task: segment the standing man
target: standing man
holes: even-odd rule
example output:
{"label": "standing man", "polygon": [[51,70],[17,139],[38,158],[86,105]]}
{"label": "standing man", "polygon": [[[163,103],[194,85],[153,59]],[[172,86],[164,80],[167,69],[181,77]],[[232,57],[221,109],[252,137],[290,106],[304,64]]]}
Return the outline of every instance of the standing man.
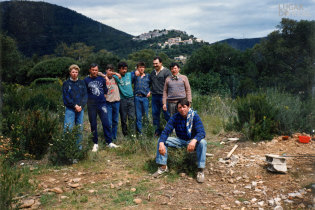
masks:
{"label": "standing man", "polygon": [[[161,110],[163,107],[162,99],[163,97],[163,93],[165,81],[167,77],[171,76],[171,73],[169,69],[165,68],[162,64],[162,59],[159,57],[154,57],[153,62],[154,70],[150,73],[152,88],[151,86],[152,102],[152,108],[153,124],[155,128],[155,136],[159,136],[161,132],[160,127],[160,116]],[[170,117],[168,112],[164,110],[163,111],[164,117],[166,121],[168,121]]]}
{"label": "standing man", "polygon": [[80,149],[83,147],[80,144],[82,140],[83,123],[84,111],[84,107],[87,102],[87,91],[86,86],[83,80],[78,80],[78,76],[80,69],[78,65],[72,64],[69,69],[70,78],[64,82],[62,87],[63,93],[63,101],[66,108],[65,112],[64,127],[64,132],[72,130],[73,126],[75,125],[79,126],[79,132],[78,137],[76,142]]}
{"label": "standing man", "polygon": [[128,67],[127,63],[121,61],[118,65],[119,74],[121,75],[121,79],[116,75],[113,76],[115,79],[118,85],[120,92],[120,112],[121,122],[122,132],[124,136],[128,135],[128,131],[127,120],[129,121],[130,127],[133,127],[135,122],[135,113],[134,98],[132,86],[132,80],[133,82],[135,76],[134,72],[126,72],[128,71]]}
{"label": "standing man", "polygon": [[137,65],[137,71],[139,72],[139,76],[136,76],[134,82],[135,105],[136,109],[136,124],[137,130],[141,135],[142,131],[142,118],[143,116],[146,121],[148,118],[149,98],[150,96],[150,75],[145,73],[145,63],[140,61]]}
{"label": "standing man", "polygon": [[113,76],[113,75],[117,75],[120,79],[121,77],[119,74],[114,71],[114,65],[110,64],[106,66],[106,75],[100,72],[99,71],[99,75],[106,79],[106,84],[108,91],[106,95],[106,102],[108,117],[109,123],[109,127],[111,131],[111,136],[114,142],[115,139],[116,141],[117,135],[117,131],[119,115],[120,99],[120,95],[118,86],[116,81]]}
{"label": "standing man", "polygon": [[112,142],[111,133],[109,127],[108,116],[106,104],[106,100],[104,94],[108,92],[106,85],[106,80],[100,76],[98,76],[98,64],[91,64],[89,69],[90,75],[84,79],[87,88],[88,96],[88,115],[91,127],[91,131],[93,135],[93,140],[94,144],[92,152],[98,152],[98,145],[97,122],[97,115],[99,115],[102,123],[103,131],[106,142],[110,148],[114,148],[119,147]]}
{"label": "standing man", "polygon": [[[199,170],[197,174],[197,181],[201,183],[204,182],[204,171],[206,159],[207,142],[205,140],[205,132],[204,127],[198,114],[194,110],[190,109],[190,103],[185,99],[180,99],[177,104],[177,108],[178,112],[171,117],[166,126],[159,139],[157,149],[156,163],[160,165],[157,171],[153,175],[155,178],[169,171],[167,165],[168,152],[167,154],[168,147],[173,147],[177,148],[186,147],[188,152],[192,152],[196,149],[197,159],[197,164]],[[177,136],[178,137],[169,137],[174,128]]]}
{"label": "standing man", "polygon": [[172,63],[170,66],[172,76],[168,77],[165,82],[163,94],[163,110],[165,111],[167,110],[171,117],[173,115],[177,112],[177,108],[176,106],[177,102],[181,99],[185,99],[186,98],[191,105],[192,99],[191,90],[190,85],[188,79],[185,75],[182,75],[179,73],[180,69],[179,65],[176,63]]}

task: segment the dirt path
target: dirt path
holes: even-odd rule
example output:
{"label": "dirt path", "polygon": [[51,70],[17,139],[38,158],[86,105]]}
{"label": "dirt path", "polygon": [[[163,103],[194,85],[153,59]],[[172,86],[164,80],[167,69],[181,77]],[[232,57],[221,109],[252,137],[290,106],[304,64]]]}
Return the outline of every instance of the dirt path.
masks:
{"label": "dirt path", "polygon": [[[314,193],[308,187],[315,182],[315,145],[314,141],[307,144],[298,143],[293,137],[288,140],[277,140],[262,142],[256,144],[251,142],[238,142],[238,147],[233,154],[234,162],[222,160],[233,147],[235,143],[226,144],[222,147],[213,151],[213,157],[208,157],[205,173],[206,181],[202,184],[197,183],[195,179],[185,174],[177,174],[173,172],[166,176],[156,179],[151,178],[150,174],[143,170],[140,163],[136,166],[131,160],[102,151],[94,162],[85,162],[57,169],[42,170],[32,178],[37,185],[36,195],[28,198],[41,202],[39,208],[49,209],[62,208],[71,209],[75,208],[108,209],[115,209],[119,208],[130,209],[136,208],[145,209],[248,209],[256,208],[273,209],[279,205],[284,209],[306,209],[315,208]],[[276,174],[266,171],[265,154],[274,154],[300,157],[287,157],[288,174]],[[304,157],[308,155],[313,155],[313,157]]]}

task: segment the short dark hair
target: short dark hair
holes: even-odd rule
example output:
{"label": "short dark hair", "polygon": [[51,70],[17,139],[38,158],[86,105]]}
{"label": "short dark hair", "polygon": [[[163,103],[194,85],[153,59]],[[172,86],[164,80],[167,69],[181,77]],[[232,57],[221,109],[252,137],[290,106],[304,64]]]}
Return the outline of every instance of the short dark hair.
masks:
{"label": "short dark hair", "polygon": [[98,64],[94,63],[91,63],[90,65],[90,69],[96,67],[98,67]]}
{"label": "short dark hair", "polygon": [[141,61],[142,62],[138,62],[137,64],[137,68],[141,66],[146,67],[145,63]]}
{"label": "short dark hair", "polygon": [[174,62],[170,64],[170,69],[171,69],[176,66],[179,68],[180,68],[179,64],[175,62]]}
{"label": "short dark hair", "polygon": [[118,65],[118,70],[123,67],[123,68],[126,67],[128,68],[128,66],[126,62],[119,62]]}
{"label": "short dark hair", "polygon": [[153,60],[159,60],[160,63],[162,63],[162,58],[158,56],[156,56],[156,58],[155,56]]}
{"label": "short dark hair", "polygon": [[107,65],[105,70],[109,70],[109,69],[113,71],[115,70],[113,65],[111,64],[109,64]]}
{"label": "short dark hair", "polygon": [[177,108],[179,104],[183,106],[185,105],[188,106],[190,105],[190,103],[185,97],[184,99],[180,99],[177,103],[177,107],[176,105]]}

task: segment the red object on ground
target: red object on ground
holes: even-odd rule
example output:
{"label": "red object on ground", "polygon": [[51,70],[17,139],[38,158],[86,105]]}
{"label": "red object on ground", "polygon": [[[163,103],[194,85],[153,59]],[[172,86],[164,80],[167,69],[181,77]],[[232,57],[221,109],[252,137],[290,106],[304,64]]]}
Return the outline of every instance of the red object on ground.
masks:
{"label": "red object on ground", "polygon": [[302,143],[309,143],[309,142],[311,138],[312,137],[306,136],[299,136],[299,142]]}

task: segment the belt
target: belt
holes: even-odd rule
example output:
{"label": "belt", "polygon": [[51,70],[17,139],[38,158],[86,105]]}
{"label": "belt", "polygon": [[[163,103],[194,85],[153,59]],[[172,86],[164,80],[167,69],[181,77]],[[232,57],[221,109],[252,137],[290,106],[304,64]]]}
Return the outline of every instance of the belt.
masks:
{"label": "belt", "polygon": [[137,97],[146,97],[146,95],[142,94],[136,94]]}

